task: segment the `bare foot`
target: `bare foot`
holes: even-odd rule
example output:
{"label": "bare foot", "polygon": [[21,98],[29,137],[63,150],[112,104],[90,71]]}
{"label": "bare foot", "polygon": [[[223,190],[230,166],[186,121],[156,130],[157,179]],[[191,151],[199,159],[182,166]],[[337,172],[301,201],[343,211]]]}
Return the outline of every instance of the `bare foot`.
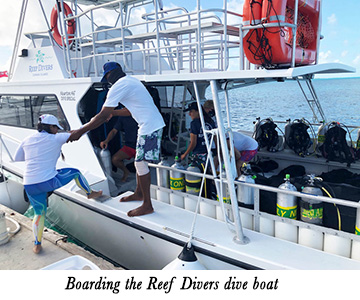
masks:
{"label": "bare foot", "polygon": [[126,181],[128,177],[130,172],[129,171],[126,167],[124,173],[123,171],[123,176],[121,180],[122,182],[126,182]]}
{"label": "bare foot", "polygon": [[103,192],[102,191],[102,190],[98,191],[93,191],[88,195],[87,196],[88,199],[91,199],[96,198],[101,196]]}
{"label": "bare foot", "polygon": [[36,244],[38,245],[34,245],[33,250],[33,251],[35,254],[39,254],[39,253],[41,250],[42,249],[41,244]]}
{"label": "bare foot", "polygon": [[150,206],[144,204],[139,207],[133,210],[129,211],[127,215],[130,217],[132,217],[144,215],[149,214],[154,212],[154,210],[151,204],[150,205]]}
{"label": "bare foot", "polygon": [[123,197],[118,201],[122,202],[135,201],[143,200],[143,199],[142,195],[140,195],[135,193],[129,196]]}

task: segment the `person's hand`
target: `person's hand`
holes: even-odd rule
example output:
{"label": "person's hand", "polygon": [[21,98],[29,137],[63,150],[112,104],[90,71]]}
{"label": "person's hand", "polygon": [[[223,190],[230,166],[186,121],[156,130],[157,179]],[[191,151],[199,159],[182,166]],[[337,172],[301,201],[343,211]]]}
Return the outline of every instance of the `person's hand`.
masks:
{"label": "person's hand", "polygon": [[187,155],[183,154],[180,156],[181,160],[183,160],[187,157],[185,156]]}
{"label": "person's hand", "polygon": [[108,145],[108,142],[104,141],[100,142],[100,148],[103,149],[107,149]]}
{"label": "person's hand", "polygon": [[71,142],[79,140],[82,135],[83,134],[79,131],[81,130],[73,130],[71,133],[70,137],[68,138],[68,142]]}

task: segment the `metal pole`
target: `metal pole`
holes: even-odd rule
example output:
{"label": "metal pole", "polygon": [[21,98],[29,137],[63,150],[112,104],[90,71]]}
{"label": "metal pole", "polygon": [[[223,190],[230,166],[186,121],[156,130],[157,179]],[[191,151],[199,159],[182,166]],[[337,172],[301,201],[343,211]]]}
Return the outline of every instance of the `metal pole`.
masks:
{"label": "metal pole", "polygon": [[291,67],[295,67],[295,63],[296,47],[296,43],[297,37],[296,32],[297,34],[297,29],[298,11],[298,0],[295,0],[294,15],[294,25],[296,25],[294,29],[294,27],[292,28],[293,34],[293,41],[292,56]]}
{"label": "metal pole", "polygon": [[201,18],[200,11],[200,0],[197,0],[197,28],[196,47],[196,53],[197,51],[196,58],[196,68],[197,68],[196,72],[201,72],[201,23],[200,16]]}
{"label": "metal pole", "polygon": [[210,83],[217,123],[218,125],[218,132],[220,139],[220,144],[222,153],[224,160],[226,176],[228,184],[228,188],[230,193],[231,203],[233,211],[234,217],[235,226],[236,234],[235,241],[241,244],[245,244],[248,243],[248,238],[244,236],[241,223],[238,204],[237,200],[237,196],[235,190],[234,179],[232,173],[231,166],[227,144],[226,139],[224,125],[223,120],[221,116],[221,109],[218,96],[217,82],[215,80],[211,80]]}
{"label": "metal pole", "polygon": [[23,0],[19,21],[19,23],[16,35],[13,53],[12,52],[12,57],[9,71],[8,76],[8,82],[12,79],[14,71],[16,60],[18,53],[19,46],[24,23],[26,9],[27,9],[28,0]]}
{"label": "metal pole", "polygon": [[158,70],[159,74],[162,74],[161,61],[160,44],[160,37],[159,32],[160,28],[158,18],[158,4],[156,0],[154,1],[155,7],[155,28],[156,32],[157,48],[157,52]]}

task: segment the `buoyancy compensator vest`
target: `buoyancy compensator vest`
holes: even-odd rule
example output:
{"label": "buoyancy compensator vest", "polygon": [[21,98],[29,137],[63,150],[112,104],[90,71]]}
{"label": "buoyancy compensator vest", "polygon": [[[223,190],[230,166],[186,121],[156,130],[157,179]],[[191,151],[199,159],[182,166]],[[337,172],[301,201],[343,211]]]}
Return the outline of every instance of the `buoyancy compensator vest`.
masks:
{"label": "buoyancy compensator vest", "polygon": [[259,122],[257,122],[253,136],[253,138],[257,141],[259,145],[259,149],[264,148],[268,149],[267,150],[267,151],[274,152],[279,151],[283,149],[283,137],[279,137],[277,130],[276,131],[277,126],[270,117]]}
{"label": "buoyancy compensator vest", "polygon": [[354,151],[353,147],[348,145],[346,138],[347,131],[337,122],[332,122],[329,126],[325,134],[325,140],[323,144],[319,148],[321,151],[323,157],[327,159],[327,161],[337,161],[342,163],[346,162],[348,166],[354,162],[355,158]]}
{"label": "buoyancy compensator vest", "polygon": [[289,148],[293,150],[294,152],[300,156],[304,156],[309,154],[308,150],[312,143],[309,133],[308,134],[309,125],[306,124],[304,120],[301,120],[297,119],[295,120],[289,124],[289,133],[286,137],[286,142]]}

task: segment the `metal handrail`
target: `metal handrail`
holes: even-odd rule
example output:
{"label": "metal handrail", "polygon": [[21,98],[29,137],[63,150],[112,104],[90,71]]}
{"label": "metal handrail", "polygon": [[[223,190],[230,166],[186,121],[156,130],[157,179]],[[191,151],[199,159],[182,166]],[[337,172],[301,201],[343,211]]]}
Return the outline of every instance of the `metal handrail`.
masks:
{"label": "metal handrail", "polygon": [[22,142],[9,135],[2,132],[0,132],[0,141],[4,147],[12,162],[14,161],[14,159],[11,154],[6,145],[6,144],[3,139],[3,136],[5,136],[5,137],[10,139],[14,141],[18,144],[19,144]]}
{"label": "metal handrail", "polygon": [[[349,202],[349,201],[337,198],[331,198],[323,196],[304,193],[303,192],[286,190],[264,185],[245,182],[235,180],[234,185],[252,187],[250,188],[271,192],[280,193],[293,196],[302,198],[306,198],[312,200],[320,201],[329,203],[334,204],[346,206],[354,208],[360,208],[360,203],[356,202]],[[208,179],[216,181],[221,179],[217,176],[215,176],[208,174],[198,173],[190,171],[184,170],[176,170],[179,172],[185,174],[202,178],[204,177]],[[168,170],[174,170],[174,168],[168,166],[160,165],[152,163],[148,163],[150,167],[158,168]],[[221,180],[226,183],[228,183],[227,178],[222,178]]]}
{"label": "metal handrail", "polygon": [[[336,205],[340,205],[357,209],[360,209],[360,202],[354,202],[337,198],[331,198],[323,196],[304,193],[303,192],[281,189],[274,187],[251,183],[235,180],[234,183],[239,189],[240,186],[247,187],[254,190],[254,207],[253,209],[242,207],[238,207],[239,210],[254,216],[254,230],[258,232],[260,231],[260,217],[275,221],[282,222],[294,225],[298,227],[312,229],[320,232],[334,235],[358,241],[360,242],[360,236],[355,235],[355,233],[350,233],[339,230],[305,222],[282,217],[264,212],[260,210],[260,191],[264,191],[283,194],[300,198],[324,202]],[[229,181],[225,178],[215,177],[209,174],[203,174],[185,170],[176,170],[184,174],[213,180],[220,185],[223,182],[227,183]],[[170,167],[149,163],[149,166],[165,170],[174,170]],[[214,205],[221,205],[222,203],[217,204],[215,200],[204,198],[201,200],[209,203],[214,202]],[[198,196],[186,194],[186,196],[196,200]],[[169,189],[161,187],[156,187],[165,191],[169,191]],[[226,208],[231,208],[231,204],[225,204]],[[182,193],[175,191],[171,191],[175,193]]]}

